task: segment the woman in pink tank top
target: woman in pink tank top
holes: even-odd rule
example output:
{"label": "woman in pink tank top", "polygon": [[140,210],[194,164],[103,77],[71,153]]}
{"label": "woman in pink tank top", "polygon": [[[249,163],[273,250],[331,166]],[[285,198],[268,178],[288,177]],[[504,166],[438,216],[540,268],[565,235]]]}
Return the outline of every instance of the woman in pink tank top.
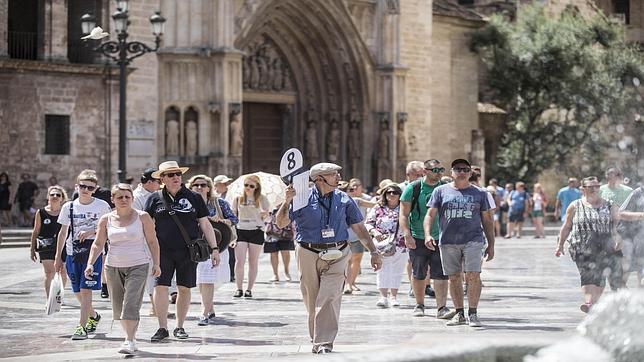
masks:
{"label": "woman in pink tank top", "polygon": [[[86,277],[91,278],[93,271],[93,261],[101,255],[105,242],[109,240],[110,247],[105,263],[105,268],[112,305],[114,320],[120,320],[126,334],[126,338],[118,353],[132,354],[136,351],[135,336],[140,318],[140,310],[147,279],[150,273],[155,277],[160,276],[159,257],[159,247],[153,221],[147,213],[132,208],[133,198],[133,192],[130,185],[121,183],[113,186],[111,192],[115,210],[103,216],[99,221],[97,228],[97,236],[94,242],[90,253],[88,266],[85,272]],[[150,269],[150,253],[154,264]]]}

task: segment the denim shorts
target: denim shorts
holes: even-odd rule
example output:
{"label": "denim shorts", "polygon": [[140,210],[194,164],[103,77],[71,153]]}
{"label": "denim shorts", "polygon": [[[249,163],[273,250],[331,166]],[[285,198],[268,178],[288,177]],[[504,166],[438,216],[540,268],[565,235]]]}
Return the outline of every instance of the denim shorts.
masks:
{"label": "denim shorts", "polygon": [[463,272],[476,272],[480,274],[483,255],[486,248],[486,243],[470,241],[465,244],[452,244],[440,245],[441,257],[444,274],[449,276]]}

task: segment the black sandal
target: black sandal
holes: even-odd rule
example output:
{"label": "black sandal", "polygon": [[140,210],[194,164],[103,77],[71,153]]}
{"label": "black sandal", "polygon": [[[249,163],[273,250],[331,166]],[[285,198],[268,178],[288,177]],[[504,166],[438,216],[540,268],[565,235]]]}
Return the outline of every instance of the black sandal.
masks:
{"label": "black sandal", "polygon": [[252,298],[252,294],[250,290],[246,290],[245,294],[244,292],[244,297],[247,298]]}
{"label": "black sandal", "polygon": [[243,291],[240,289],[238,289],[234,295],[233,296],[233,297],[238,298],[242,297],[243,295]]}

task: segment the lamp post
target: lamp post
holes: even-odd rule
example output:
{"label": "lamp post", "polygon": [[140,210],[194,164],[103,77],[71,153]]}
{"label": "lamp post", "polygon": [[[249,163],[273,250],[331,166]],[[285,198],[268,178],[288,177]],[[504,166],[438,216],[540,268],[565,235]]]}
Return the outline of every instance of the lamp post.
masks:
{"label": "lamp post", "polygon": [[[136,41],[127,42],[128,35],[127,29],[129,24],[129,15],[128,10],[129,0],[116,0],[117,5],[117,9],[112,15],[115,25],[115,29],[118,36],[117,41],[112,41],[104,42],[93,50],[98,52],[111,59],[119,66],[119,115],[118,178],[119,182],[125,182],[126,174],[126,147],[127,131],[126,108],[126,77],[127,65],[134,59],[147,53],[158,51],[164,28],[165,19],[157,12],[149,18],[152,28],[152,32],[155,37],[155,47],[152,48],[143,43]],[[81,17],[82,30],[84,34],[88,34],[95,27],[96,23],[95,18],[91,14],[86,14]]]}

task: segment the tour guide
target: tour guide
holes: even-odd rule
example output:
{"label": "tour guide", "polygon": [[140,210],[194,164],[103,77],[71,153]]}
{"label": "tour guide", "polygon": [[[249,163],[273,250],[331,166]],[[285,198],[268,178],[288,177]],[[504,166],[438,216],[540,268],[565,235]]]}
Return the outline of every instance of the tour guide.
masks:
{"label": "tour guide", "polygon": [[[352,229],[371,254],[371,264],[375,272],[381,268],[382,261],[363,223],[363,219],[358,207],[351,197],[336,188],[340,179],[339,171],[341,167],[332,163],[318,163],[310,168],[310,177],[316,186],[310,189],[307,206],[294,212],[289,205],[296,193],[292,185],[286,187],[285,201],[278,211],[276,218],[278,227],[283,228],[295,220],[296,224],[296,235],[295,240],[298,244],[296,255],[298,268],[301,278],[300,287],[308,314],[308,327],[313,346],[312,352],[320,354],[332,352],[333,343],[338,331],[338,323],[349,248],[347,247],[348,227]],[[316,305],[319,310],[316,314]]]}

